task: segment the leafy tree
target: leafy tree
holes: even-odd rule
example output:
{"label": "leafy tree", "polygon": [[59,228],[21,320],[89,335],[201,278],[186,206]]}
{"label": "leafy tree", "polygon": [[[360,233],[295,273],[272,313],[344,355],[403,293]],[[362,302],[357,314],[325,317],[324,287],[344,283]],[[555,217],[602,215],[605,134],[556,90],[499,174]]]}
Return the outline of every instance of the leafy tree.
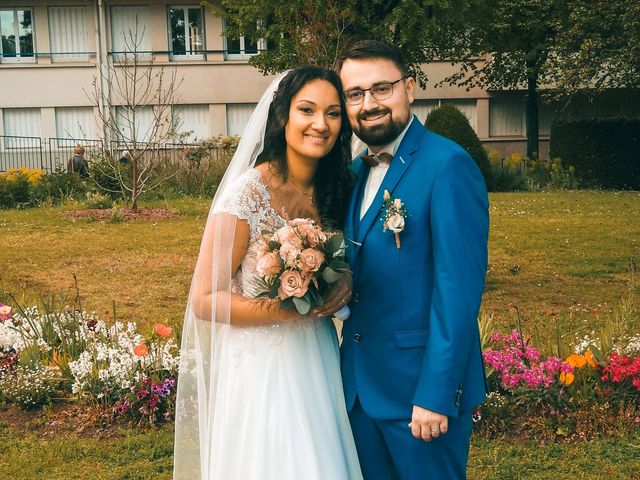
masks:
{"label": "leafy tree", "polygon": [[373,0],[369,1],[355,0],[250,0],[221,0],[221,6],[211,5],[217,15],[221,15],[226,21],[225,35],[236,38],[242,35],[254,41],[266,39],[267,49],[249,61],[264,74],[272,74],[307,63],[332,68],[336,58],[346,46],[357,40],[368,38],[373,38],[391,41],[402,49],[410,71],[423,87],[427,82],[427,77],[420,67],[423,63],[433,60],[438,53],[430,39],[439,31],[438,18],[444,18],[447,11],[467,4],[471,0]]}
{"label": "leafy tree", "polygon": [[[447,58],[459,59],[461,69],[443,81],[468,88],[477,87],[494,90],[511,90],[525,87],[527,92],[525,101],[527,148],[527,156],[537,157],[539,132],[538,123],[538,111],[539,91],[542,85],[552,85],[557,71],[557,46],[563,19],[566,15],[566,5],[571,0],[476,0],[465,9],[452,13],[452,18],[446,26],[450,36],[461,36],[464,40],[449,47],[443,44],[442,49]],[[444,36],[436,40],[441,43],[446,41]]]}
{"label": "leafy tree", "polygon": [[620,0],[571,0],[568,5],[568,11],[563,20],[559,42],[559,54],[563,61],[556,75],[556,87],[561,94],[570,94],[587,89],[597,92],[609,88],[640,88],[640,2],[635,1],[631,2]]}

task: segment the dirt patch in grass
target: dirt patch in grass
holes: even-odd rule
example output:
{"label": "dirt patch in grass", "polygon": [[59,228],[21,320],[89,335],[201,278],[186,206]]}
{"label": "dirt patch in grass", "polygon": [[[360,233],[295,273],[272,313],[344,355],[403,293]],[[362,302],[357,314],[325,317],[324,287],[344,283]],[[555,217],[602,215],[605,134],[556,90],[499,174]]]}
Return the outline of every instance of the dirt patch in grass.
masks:
{"label": "dirt patch in grass", "polygon": [[13,405],[6,405],[0,406],[0,424],[6,425],[19,436],[35,433],[39,436],[46,438],[66,437],[71,435],[84,438],[111,438],[120,435],[119,431],[124,425],[117,422],[109,424],[109,413],[94,407],[84,404],[57,403],[49,407],[26,412]]}
{"label": "dirt patch in grass", "polygon": [[[120,209],[117,210],[119,217],[124,221],[139,219],[148,220],[161,220],[178,218],[178,214],[174,210],[159,208],[153,208],[141,207],[136,213],[130,210]],[[75,210],[62,212],[63,216],[74,219],[111,220],[114,214],[113,209],[87,209],[83,210]]]}

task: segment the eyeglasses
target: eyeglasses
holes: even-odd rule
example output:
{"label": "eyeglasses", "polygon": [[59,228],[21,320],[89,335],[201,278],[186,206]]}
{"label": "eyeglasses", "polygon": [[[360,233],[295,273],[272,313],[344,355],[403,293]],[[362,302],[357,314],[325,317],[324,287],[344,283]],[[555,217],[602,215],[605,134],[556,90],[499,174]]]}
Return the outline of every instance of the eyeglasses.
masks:
{"label": "eyeglasses", "polygon": [[365,96],[365,92],[369,91],[375,100],[383,100],[392,96],[393,94],[393,85],[407,78],[408,78],[408,75],[393,82],[385,82],[377,84],[367,89],[353,89],[342,92],[347,105],[360,105],[364,100]]}

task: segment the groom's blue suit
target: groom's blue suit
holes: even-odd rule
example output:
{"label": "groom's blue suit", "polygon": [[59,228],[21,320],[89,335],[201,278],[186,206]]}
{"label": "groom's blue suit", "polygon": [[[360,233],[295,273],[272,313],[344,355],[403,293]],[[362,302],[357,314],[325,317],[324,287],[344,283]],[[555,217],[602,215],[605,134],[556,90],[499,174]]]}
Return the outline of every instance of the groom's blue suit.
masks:
{"label": "groom's blue suit", "polygon": [[[486,387],[477,321],[487,266],[488,200],[484,180],[474,161],[460,146],[427,130],[414,118],[399,147],[371,206],[360,221],[361,200],[370,167],[359,159],[354,160],[357,180],[346,221],[347,255],[353,271],[353,293],[350,318],[344,322],[341,358],[345,396],[366,479],[389,480],[392,471],[399,472],[401,478],[444,479],[464,477],[471,424],[471,410],[485,399]],[[413,404],[449,416],[449,433],[430,442],[414,439],[407,424],[411,419]],[[392,232],[382,230],[383,194],[385,189],[405,204],[408,215],[399,250]],[[384,442],[392,455],[385,454],[373,442]],[[370,425],[356,418],[362,414],[375,421]]]}

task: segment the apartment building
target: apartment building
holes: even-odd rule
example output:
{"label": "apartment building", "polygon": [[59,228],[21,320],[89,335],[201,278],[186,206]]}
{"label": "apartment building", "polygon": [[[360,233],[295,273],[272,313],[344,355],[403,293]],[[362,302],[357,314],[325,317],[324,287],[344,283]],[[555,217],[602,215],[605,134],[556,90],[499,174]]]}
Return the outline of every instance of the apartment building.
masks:
{"label": "apartment building", "polygon": [[[127,33],[138,29],[140,42],[138,50],[153,59],[155,65],[175,70],[182,81],[179,90],[180,102],[173,107],[172,115],[180,119],[181,130],[192,132],[191,141],[218,135],[240,135],[254,107],[270,80],[247,62],[261,49],[269,47],[263,41],[253,45],[247,38],[225,38],[223,20],[208,9],[195,2],[190,3],[143,0],[133,2],[100,0],[24,1],[0,0],[0,151],[23,147],[15,137],[39,138],[44,146],[51,145],[51,139],[103,139],[98,119],[98,107],[91,97],[92,83],[108,63],[118,64],[127,49],[125,44]],[[483,142],[505,154],[525,150],[524,92],[491,92],[480,89],[467,90],[456,87],[432,88],[435,83],[454,71],[449,62],[438,62],[423,66],[430,79],[429,86],[417,92],[413,110],[422,121],[433,108],[449,102],[463,111]],[[541,156],[546,156],[548,135],[553,113],[550,107],[540,105]],[[142,131],[152,116],[149,110],[139,116]],[[103,97],[102,101],[117,108],[117,101]]]}

